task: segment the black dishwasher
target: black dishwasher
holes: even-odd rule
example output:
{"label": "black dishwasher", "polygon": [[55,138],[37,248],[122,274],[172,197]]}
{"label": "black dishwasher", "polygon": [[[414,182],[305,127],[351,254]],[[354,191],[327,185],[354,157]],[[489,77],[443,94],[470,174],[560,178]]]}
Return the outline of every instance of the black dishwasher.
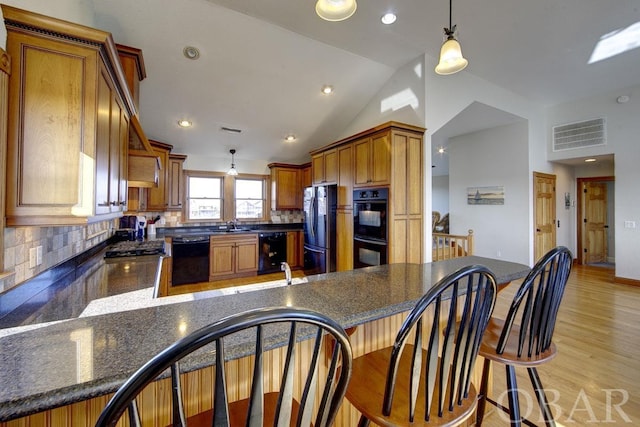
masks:
{"label": "black dishwasher", "polygon": [[258,274],[266,274],[281,271],[281,263],[287,261],[287,232],[264,232],[259,234],[259,263]]}
{"label": "black dishwasher", "polygon": [[177,285],[206,282],[209,282],[209,253],[210,247],[209,240],[209,236],[177,236],[172,238],[172,285]]}

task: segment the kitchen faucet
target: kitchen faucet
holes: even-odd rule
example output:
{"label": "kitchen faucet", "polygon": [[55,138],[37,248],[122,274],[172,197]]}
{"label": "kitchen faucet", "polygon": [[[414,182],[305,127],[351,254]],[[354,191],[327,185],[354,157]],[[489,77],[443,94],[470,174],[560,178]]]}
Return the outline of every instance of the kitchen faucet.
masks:
{"label": "kitchen faucet", "polygon": [[282,262],[281,265],[281,270],[285,272],[285,275],[286,285],[290,285],[292,284],[292,280],[291,271],[290,267],[287,262]]}
{"label": "kitchen faucet", "polygon": [[235,219],[228,221],[227,224],[232,226],[232,229],[235,230],[237,229],[237,219]]}

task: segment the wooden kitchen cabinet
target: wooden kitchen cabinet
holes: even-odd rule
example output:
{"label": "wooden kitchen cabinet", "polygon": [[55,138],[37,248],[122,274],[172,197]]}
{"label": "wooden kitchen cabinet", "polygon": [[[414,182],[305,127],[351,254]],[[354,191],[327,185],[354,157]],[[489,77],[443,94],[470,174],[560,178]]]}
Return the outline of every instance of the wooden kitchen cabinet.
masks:
{"label": "wooden kitchen cabinet", "polygon": [[338,172],[338,165],[337,150],[333,149],[329,149],[312,155],[312,164],[311,168],[312,178],[312,183],[315,185],[334,184],[337,182]]}
{"label": "wooden kitchen cabinet", "polygon": [[379,186],[388,185],[390,180],[391,161],[390,136],[388,132],[385,132],[353,142],[355,155],[354,182],[354,187],[369,186]]}
{"label": "wooden kitchen cabinet", "polygon": [[301,165],[301,188],[304,189],[304,188],[312,186],[311,164],[312,163],[308,163]]}
{"label": "wooden kitchen cabinet", "polygon": [[97,97],[98,107],[96,142],[96,157],[95,214],[100,215],[123,212],[127,207],[127,156],[129,121],[129,117],[116,94],[105,67],[101,67],[100,76],[98,80],[98,93]]}
{"label": "wooden kitchen cabinet", "polygon": [[169,206],[168,166],[169,162],[169,156],[172,146],[158,141],[150,140],[151,145],[154,152],[160,160],[160,165],[161,169],[158,175],[158,183],[157,187],[152,187],[147,190],[147,200],[146,209],[149,211],[157,211],[164,212]]}
{"label": "wooden kitchen cabinet", "polygon": [[354,173],[353,150],[353,144],[347,144],[337,148],[338,158],[338,183],[337,205],[338,209],[353,209],[353,187]]}
{"label": "wooden kitchen cabinet", "polygon": [[303,267],[303,242],[302,231],[287,231],[287,262],[291,269],[299,268]]}
{"label": "wooden kitchen cabinet", "polygon": [[[181,210],[183,206],[184,192],[183,164],[187,157],[184,155],[171,153],[173,146],[159,141],[149,140],[154,153],[154,158],[159,160],[160,168],[157,178],[157,186],[145,188],[129,188],[129,197],[134,205],[138,202],[138,210],[156,212],[174,211]],[[137,192],[140,196],[136,197]]]}
{"label": "wooden kitchen cabinet", "polygon": [[210,236],[210,281],[213,281],[238,277],[257,275],[258,267],[258,237],[257,233],[231,233],[227,234]]}
{"label": "wooden kitchen cabinet", "polygon": [[[353,189],[363,187],[385,187],[389,189],[389,203],[387,211],[388,263],[423,263],[424,246],[423,241],[424,220],[423,209],[423,154],[422,149],[424,128],[397,122],[388,122],[343,139],[311,152],[312,159],[326,159],[326,153],[337,153],[338,214],[337,219],[337,249],[338,271],[353,269]],[[315,163],[313,163],[315,181]]]}
{"label": "wooden kitchen cabinet", "polygon": [[118,216],[126,207],[126,195],[120,194],[122,166],[121,127],[136,110],[123,76],[115,45],[109,33],[70,23],[8,6],[1,5],[7,31],[7,53],[12,57],[8,112],[6,225],[65,225],[84,224],[98,216],[102,219]]}
{"label": "wooden kitchen cabinet", "polygon": [[353,269],[353,261],[354,257],[353,250],[353,239],[354,227],[353,210],[338,209],[336,217],[336,227],[337,231],[336,242],[336,249],[337,271],[347,271]]}
{"label": "wooden kitchen cabinet", "polygon": [[276,163],[268,164],[271,172],[271,210],[302,210],[301,166],[292,165]]}
{"label": "wooden kitchen cabinet", "polygon": [[184,194],[184,188],[183,165],[187,156],[178,154],[169,154],[168,165],[167,170],[168,168],[168,203],[167,210],[172,211],[181,210],[183,206]]}

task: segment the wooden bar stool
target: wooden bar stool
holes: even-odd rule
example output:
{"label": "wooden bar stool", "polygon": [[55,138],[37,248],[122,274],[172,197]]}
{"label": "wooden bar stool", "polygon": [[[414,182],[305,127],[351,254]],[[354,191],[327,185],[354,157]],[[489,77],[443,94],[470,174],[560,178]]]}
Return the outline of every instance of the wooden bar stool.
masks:
{"label": "wooden bar stool", "polygon": [[[172,385],[172,426],[290,426],[310,426],[323,427],[331,425],[340,406],[351,374],[352,352],[348,337],[343,328],[331,319],[319,313],[308,310],[288,307],[258,309],[228,317],[194,332],[168,347],[145,364],[124,383],[105,407],[96,423],[96,427],[114,426],[127,409],[131,426],[141,426],[136,397],[146,386],[164,372],[170,370]],[[183,395],[181,388],[179,360],[211,343],[215,350],[215,377],[213,409],[186,418],[183,409]],[[228,403],[225,369],[225,338],[233,342],[239,332],[244,338],[248,332],[253,332],[255,337],[255,360],[250,395],[247,399]],[[265,393],[263,359],[267,328],[278,328],[277,333],[287,334],[288,342],[281,378],[280,391]],[[313,352],[307,361],[299,360],[301,371],[308,373],[300,396],[294,396],[294,388],[296,357],[295,345],[299,341],[308,338],[313,340]],[[320,358],[324,335],[332,336],[335,344],[332,353]],[[327,367],[318,369],[327,360]]]}
{"label": "wooden bar stool", "polygon": [[477,394],[471,382],[471,376],[482,336],[493,309],[497,290],[494,276],[486,267],[474,265],[465,267],[443,278],[420,299],[403,323],[391,347],[372,352],[354,359],[352,377],[345,397],[362,413],[358,426],[367,426],[372,421],[381,426],[451,426],[459,424],[472,415],[477,403]]}
{"label": "wooden bar stool", "polygon": [[484,417],[487,395],[489,369],[492,361],[504,364],[506,368],[508,402],[511,425],[520,427],[522,423],[519,406],[518,393],[515,370],[515,366],[526,367],[545,421],[546,426],[556,426],[537,371],[536,366],[546,363],[556,355],[556,347],[552,340],[557,314],[572,265],[572,253],[565,247],[557,247],[545,254],[536,264],[525,279],[514,297],[505,320],[492,318],[489,323],[479,353],[485,359],[482,378],[476,425],[481,426]]}

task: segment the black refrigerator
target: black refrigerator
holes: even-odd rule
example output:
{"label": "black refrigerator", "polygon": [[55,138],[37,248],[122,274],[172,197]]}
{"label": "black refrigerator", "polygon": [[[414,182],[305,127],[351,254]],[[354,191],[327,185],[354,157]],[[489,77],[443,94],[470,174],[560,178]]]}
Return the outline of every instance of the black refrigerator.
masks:
{"label": "black refrigerator", "polygon": [[336,271],[336,225],[337,185],[325,185],[305,188],[303,204],[304,216],[304,271],[307,275],[324,273]]}

